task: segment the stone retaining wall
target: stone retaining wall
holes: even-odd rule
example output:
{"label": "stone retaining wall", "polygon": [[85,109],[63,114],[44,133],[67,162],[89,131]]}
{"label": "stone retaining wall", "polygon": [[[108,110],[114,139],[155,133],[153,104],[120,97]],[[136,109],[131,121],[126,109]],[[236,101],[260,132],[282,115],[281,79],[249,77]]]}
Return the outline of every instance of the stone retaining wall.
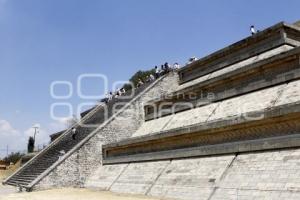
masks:
{"label": "stone retaining wall", "polygon": [[70,187],[73,186],[75,187],[82,186],[89,175],[97,169],[102,164],[102,145],[111,142],[115,142],[130,137],[140,126],[144,121],[144,114],[143,105],[150,100],[162,94],[164,94],[174,91],[178,86],[178,77],[177,73],[171,73],[156,83],[154,87],[153,87],[141,96],[109,123],[98,131],[94,136],[68,158],[57,167],[48,175],[39,182],[33,189],[45,189],[66,186]]}
{"label": "stone retaining wall", "polygon": [[288,149],[284,150],[279,150],[251,153],[245,153],[236,155],[232,154],[227,155],[162,161],[100,166],[97,170],[87,181],[85,186],[89,188],[96,188],[100,190],[109,190],[115,192],[123,193],[140,194],[170,199],[194,200],[219,200],[266,199],[295,200],[300,198],[300,149]]}
{"label": "stone retaining wall", "polygon": [[186,126],[190,126],[194,124],[206,123],[222,119],[225,119],[236,116],[240,116],[245,113],[262,110],[286,104],[294,103],[300,100],[300,82],[298,79],[297,81],[293,81],[287,84],[286,83],[254,92],[243,95],[207,105],[186,111],[178,113],[146,122],[135,132],[133,136],[135,137],[152,134],[157,132],[164,131],[170,131],[177,128],[181,128]]}

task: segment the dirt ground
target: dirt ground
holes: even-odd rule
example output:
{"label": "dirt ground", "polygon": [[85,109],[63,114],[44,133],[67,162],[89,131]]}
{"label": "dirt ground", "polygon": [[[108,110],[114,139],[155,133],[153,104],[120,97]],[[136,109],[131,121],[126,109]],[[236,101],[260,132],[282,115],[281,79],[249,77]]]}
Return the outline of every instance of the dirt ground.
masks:
{"label": "dirt ground", "polygon": [[0,170],[0,180],[1,182],[7,177],[11,174],[11,172],[7,170],[3,171],[5,170]]}
{"label": "dirt ground", "polygon": [[[0,188],[0,200],[63,200],[99,200],[155,200],[155,198],[150,198],[142,196],[123,195],[106,192],[92,190],[84,189],[76,189],[72,188],[58,189],[41,191],[33,192],[28,193],[28,192],[17,193],[16,191],[12,193],[2,194],[1,196],[1,185]],[[2,188],[3,190],[3,185]]]}
{"label": "dirt ground", "polygon": [[8,168],[10,169],[4,170],[0,170],[0,180],[2,183],[2,179],[3,180],[9,176],[19,168],[21,164],[21,161],[19,161],[14,165],[12,165]]}

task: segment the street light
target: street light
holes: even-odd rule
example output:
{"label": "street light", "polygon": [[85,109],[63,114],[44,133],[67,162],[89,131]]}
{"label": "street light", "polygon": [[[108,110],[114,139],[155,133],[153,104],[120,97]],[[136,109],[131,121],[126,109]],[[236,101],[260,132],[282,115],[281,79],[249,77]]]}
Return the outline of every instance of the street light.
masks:
{"label": "street light", "polygon": [[[32,127],[34,130],[34,144],[35,144],[35,142],[36,134],[37,134],[39,130],[39,126],[37,125],[36,125]],[[35,145],[34,145],[34,146],[35,146]]]}

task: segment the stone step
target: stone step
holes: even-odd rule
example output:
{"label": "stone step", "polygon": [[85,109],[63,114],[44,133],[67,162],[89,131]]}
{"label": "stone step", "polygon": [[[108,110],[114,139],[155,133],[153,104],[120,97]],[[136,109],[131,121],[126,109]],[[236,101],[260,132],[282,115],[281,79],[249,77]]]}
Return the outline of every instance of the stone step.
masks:
{"label": "stone step", "polygon": [[26,183],[29,183],[33,181],[36,177],[35,177],[32,179],[31,180],[26,178],[20,178],[22,177],[18,178],[20,177],[15,177],[10,180],[12,181],[18,181]]}
{"label": "stone step", "polygon": [[19,174],[30,174],[28,175],[33,174],[40,174],[46,170],[47,168],[40,169],[32,168],[33,169],[29,169]]}
{"label": "stone step", "polygon": [[47,161],[46,160],[47,164],[46,163],[42,163],[42,162],[38,164],[34,165],[33,169],[38,169],[43,168],[47,167],[46,168],[53,163],[55,162],[51,162]]}
{"label": "stone step", "polygon": [[[26,173],[17,175],[15,175],[20,177],[22,176],[23,177],[37,177],[42,173]],[[15,177],[15,176],[14,175],[14,177]],[[13,178],[13,177],[12,176],[12,178]]]}
{"label": "stone step", "polygon": [[22,174],[21,176],[20,174],[20,177],[25,178],[32,179],[33,177],[33,179],[37,177],[37,175],[26,175]]}
{"label": "stone step", "polygon": [[[35,158],[32,162],[27,165],[18,173],[10,178],[6,183],[10,185],[16,185],[14,186],[20,185],[24,187],[28,185],[45,171],[56,162],[58,161],[60,155],[60,151],[64,150],[66,154],[77,145],[81,141],[88,136],[90,132],[96,129],[92,128],[79,127],[77,136],[76,140],[73,141],[71,133],[66,134],[55,144],[51,146],[40,155]],[[115,103],[120,102],[128,102],[130,101],[141,92],[151,84],[146,83],[141,87],[135,90],[132,98],[128,99],[114,99],[107,104],[108,111],[108,117],[110,117],[114,114],[112,111]],[[94,123],[103,123],[104,121],[99,114],[96,112],[87,120],[87,124]],[[99,109],[101,110],[97,112],[103,112],[103,110]]]}
{"label": "stone step", "polygon": [[15,181],[11,180],[13,181],[9,181],[5,184],[16,186],[20,186],[25,187],[29,185],[30,184],[23,182],[19,181]]}

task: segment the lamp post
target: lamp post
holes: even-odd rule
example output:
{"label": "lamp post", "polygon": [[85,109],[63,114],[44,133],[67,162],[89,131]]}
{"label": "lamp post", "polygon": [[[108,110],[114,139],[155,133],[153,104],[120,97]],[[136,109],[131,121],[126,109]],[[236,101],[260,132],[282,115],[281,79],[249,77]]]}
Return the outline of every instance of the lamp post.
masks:
{"label": "lamp post", "polygon": [[36,125],[32,127],[34,130],[34,147],[35,145],[35,141],[36,135],[38,132],[39,126]]}

